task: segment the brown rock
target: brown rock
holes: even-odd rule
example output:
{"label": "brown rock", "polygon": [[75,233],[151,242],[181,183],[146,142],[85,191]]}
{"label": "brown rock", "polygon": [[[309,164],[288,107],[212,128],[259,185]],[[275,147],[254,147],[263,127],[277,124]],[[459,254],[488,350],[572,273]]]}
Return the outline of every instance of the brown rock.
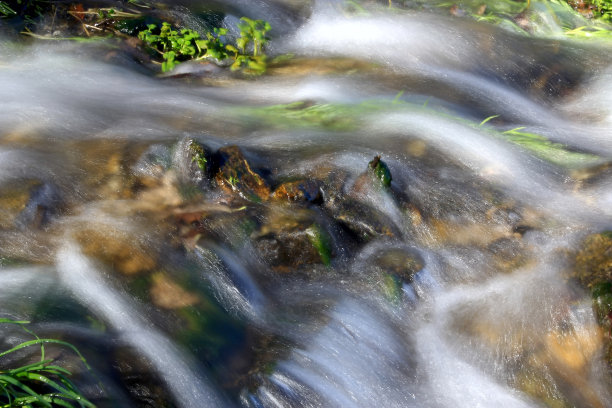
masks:
{"label": "brown rock", "polygon": [[304,265],[329,264],[331,256],[331,244],[326,232],[321,229],[308,211],[293,211],[289,213],[282,213],[275,211],[261,228],[255,238],[254,245],[272,268],[281,272],[286,272]]}
{"label": "brown rock", "polygon": [[270,189],[262,177],[253,171],[241,151],[237,146],[228,146],[218,150],[222,160],[222,164],[218,172],[215,177],[217,184],[227,192],[240,195],[243,198],[252,201],[264,201],[268,199],[270,195]]}
{"label": "brown rock", "polygon": [[298,181],[294,181],[281,184],[274,192],[272,196],[274,200],[293,202],[319,202],[322,198],[319,182],[311,180],[300,180]]}

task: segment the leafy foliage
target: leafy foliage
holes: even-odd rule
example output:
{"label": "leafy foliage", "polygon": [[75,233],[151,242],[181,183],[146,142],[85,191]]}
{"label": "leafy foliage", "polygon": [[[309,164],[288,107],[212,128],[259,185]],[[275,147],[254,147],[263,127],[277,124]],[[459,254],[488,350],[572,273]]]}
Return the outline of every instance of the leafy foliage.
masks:
{"label": "leafy foliage", "polygon": [[34,362],[17,367],[4,370],[0,370],[0,408],[17,407],[21,406],[28,407],[81,407],[94,408],[93,404],[81,395],[77,388],[68,378],[72,374],[63,367],[53,364],[54,360],[45,357],[45,344],[56,344],[70,349],[79,356],[82,362],[89,368],[84,358],[74,346],[64,341],[51,339],[41,339],[24,326],[28,322],[0,318],[0,323],[7,324],[17,324],[36,339],[23,342],[7,350],[0,353],[0,358],[13,354],[21,350],[36,346],[40,348],[40,359]]}
{"label": "leafy foliage", "polygon": [[163,58],[162,71],[167,72],[171,70],[182,61],[208,59],[219,62],[232,58],[231,70],[245,69],[246,73],[261,74],[266,70],[266,56],[264,52],[264,46],[268,40],[266,34],[271,28],[269,23],[262,20],[252,20],[243,16],[238,26],[241,34],[234,44],[225,44],[222,39],[228,33],[226,28],[216,28],[211,32],[205,33],[205,37],[201,38],[199,33],[191,29],[174,30],[169,23],[163,22],[160,28],[154,24],[148,25],[147,29],[140,32],[137,37],[145,42],[148,46],[158,52]]}
{"label": "leafy foliage", "polygon": [[34,24],[34,19],[43,16],[45,12],[51,8],[51,0],[0,0],[0,17],[7,18],[19,17],[27,24]]}
{"label": "leafy foliage", "polygon": [[612,23],[612,0],[593,0],[593,4],[597,9],[600,18],[605,21]]}
{"label": "leafy foliage", "polygon": [[[263,73],[266,68],[266,56],[263,52],[263,47],[268,41],[266,34],[271,28],[270,24],[262,20],[252,20],[246,17],[242,17],[241,21],[238,25],[241,35],[236,41],[237,49],[230,45],[226,47],[235,52],[235,60],[231,67],[232,71],[245,67],[254,73]],[[247,53],[250,45],[252,48],[252,54]]]}

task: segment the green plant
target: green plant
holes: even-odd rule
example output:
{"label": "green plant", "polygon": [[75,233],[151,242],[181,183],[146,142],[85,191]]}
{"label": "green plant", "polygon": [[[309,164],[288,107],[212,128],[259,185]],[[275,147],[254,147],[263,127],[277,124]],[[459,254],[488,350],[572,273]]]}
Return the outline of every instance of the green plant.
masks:
{"label": "green plant", "polygon": [[140,32],[137,36],[148,46],[160,54],[163,60],[162,71],[167,72],[171,70],[182,61],[193,60],[210,59],[221,62],[232,58],[231,70],[245,69],[246,73],[261,74],[266,71],[266,56],[264,52],[264,46],[268,40],[266,34],[270,29],[269,23],[261,20],[253,20],[243,17],[239,26],[241,35],[236,41],[236,45],[226,44],[220,38],[227,34],[227,28],[216,28],[211,32],[205,33],[205,38],[201,38],[199,33],[193,30],[185,29],[180,31],[173,30],[169,23],[163,22],[160,28],[153,24],[148,25],[146,29]]}
{"label": "green plant", "polygon": [[[151,48],[160,53],[164,61],[162,64],[162,71],[166,72],[173,69],[180,61],[195,58],[201,50],[202,45],[199,34],[192,30],[184,29],[179,32],[173,29],[169,23],[163,22],[161,28],[158,29],[157,25],[153,24],[149,24],[147,29],[142,31],[138,34],[138,38],[142,40]],[[200,45],[196,44],[200,41]]]}
{"label": "green plant", "polygon": [[[253,20],[243,16],[238,26],[241,35],[236,41],[236,45],[237,49],[231,45],[227,46],[228,50],[235,51],[235,60],[231,67],[232,71],[246,67],[250,72],[258,74],[263,73],[266,69],[266,56],[263,51],[263,47],[269,40],[266,34],[272,28],[268,22],[261,20]],[[249,53],[249,47],[253,47],[250,55]]]}
{"label": "green plant", "polygon": [[11,17],[17,15],[17,12],[10,7],[6,2],[2,1],[0,1],[0,16],[5,17]]}
{"label": "green plant", "polygon": [[612,0],[593,0],[593,4],[597,9],[599,13],[598,17],[605,21],[612,23]]}
{"label": "green plant", "polygon": [[0,408],[17,407],[86,407],[91,408],[96,407],[83,396],[68,378],[72,374],[64,368],[53,364],[54,360],[45,356],[45,344],[56,344],[69,349],[78,355],[85,366],[90,369],[84,358],[74,346],[61,340],[40,338],[24,326],[30,322],[0,318],[0,324],[15,324],[21,326],[24,331],[33,336],[33,340],[25,341],[7,350],[0,353],[0,359],[7,356],[12,355],[19,351],[35,346],[39,346],[40,358],[36,361],[17,367],[0,370]]}
{"label": "green plant", "polygon": [[0,17],[7,18],[12,18],[16,17],[22,19],[26,26],[33,25],[35,24],[35,20],[42,16],[52,8],[52,4],[51,0],[0,0]]}

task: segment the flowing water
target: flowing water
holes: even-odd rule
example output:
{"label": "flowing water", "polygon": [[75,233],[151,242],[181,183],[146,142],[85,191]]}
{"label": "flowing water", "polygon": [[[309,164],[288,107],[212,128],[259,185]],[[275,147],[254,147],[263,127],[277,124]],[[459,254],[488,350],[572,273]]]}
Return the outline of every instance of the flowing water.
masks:
{"label": "flowing water", "polygon": [[[0,316],[33,321],[31,328],[40,336],[61,338],[77,345],[93,368],[86,370],[65,352],[56,357],[71,368],[82,391],[100,407],[164,406],[325,407],[612,407],[611,379],[604,355],[605,331],[598,326],[588,292],[567,279],[572,257],[584,236],[612,227],[612,185],[608,180],[612,143],[612,54],[605,44],[520,36],[489,25],[435,13],[380,9],[364,14],[348,12],[341,2],[256,1],[187,2],[171,10],[196,29],[202,24],[195,9],[222,8],[228,26],[242,15],[268,19],[276,31],[268,49],[271,55],[294,54],[293,60],[273,65],[266,76],[244,79],[190,63],[178,67],[184,75],[153,76],[132,58],[130,50],[104,43],[83,44],[38,42],[17,46],[14,37],[0,42],[0,208]],[[190,139],[212,151],[237,144],[251,166],[273,189],[288,180],[315,180],[320,198],[304,204],[238,197],[233,181],[230,191],[212,187],[188,155]],[[566,146],[553,159],[508,138],[518,126]],[[378,154],[392,173],[391,188],[381,188],[363,175]],[[3,343],[12,344],[27,337],[16,328],[3,327]]]}

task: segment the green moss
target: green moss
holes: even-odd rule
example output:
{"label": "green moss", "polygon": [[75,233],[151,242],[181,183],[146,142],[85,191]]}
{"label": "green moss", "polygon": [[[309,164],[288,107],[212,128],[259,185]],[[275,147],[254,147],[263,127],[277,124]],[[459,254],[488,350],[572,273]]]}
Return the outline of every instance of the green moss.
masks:
{"label": "green moss", "polygon": [[197,142],[192,140],[189,144],[189,149],[192,155],[192,162],[195,162],[199,169],[206,173],[207,168],[207,164],[206,153],[203,146]]}
{"label": "green moss", "polygon": [[53,344],[68,350],[76,354],[89,370],[89,366],[79,351],[71,344],[60,340],[40,338],[25,326],[28,322],[0,318],[0,324],[19,325],[29,335],[33,338],[6,350],[0,352],[0,357],[11,356],[18,356],[21,350],[38,348],[40,358],[30,359],[24,362],[20,358],[8,359],[10,366],[3,366],[0,372],[0,407],[16,407],[20,406],[29,407],[82,407],[95,408],[95,405],[86,399],[68,378],[72,374],[67,369],[56,364],[54,359],[46,356],[45,345]]}
{"label": "green moss", "polygon": [[390,302],[394,304],[398,304],[401,300],[403,295],[403,291],[402,286],[403,284],[401,279],[397,276],[393,274],[384,274],[382,282],[382,287],[383,293],[386,299]]}
{"label": "green moss", "polygon": [[331,257],[332,253],[331,248],[331,240],[329,236],[326,231],[321,228],[318,224],[314,224],[309,227],[306,230],[307,235],[311,243],[316,249],[320,257],[323,264],[329,266],[331,262]]}
{"label": "green moss", "polygon": [[380,156],[376,156],[371,162],[369,162],[368,168],[370,172],[374,175],[375,179],[379,180],[384,187],[390,187],[392,179],[391,173],[388,167],[385,162],[380,159]]}

